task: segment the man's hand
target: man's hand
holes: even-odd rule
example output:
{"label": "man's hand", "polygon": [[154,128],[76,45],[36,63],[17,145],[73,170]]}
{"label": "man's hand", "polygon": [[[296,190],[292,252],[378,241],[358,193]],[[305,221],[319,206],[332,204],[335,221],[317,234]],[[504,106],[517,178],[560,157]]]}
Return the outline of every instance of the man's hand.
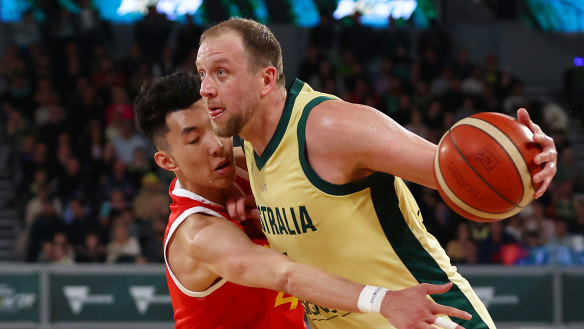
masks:
{"label": "man's hand", "polygon": [[231,198],[226,201],[226,208],[229,214],[232,218],[238,222],[243,221],[247,219],[255,219],[259,220],[259,214],[257,210],[255,200],[252,195],[248,195],[244,196],[240,196]]}
{"label": "man's hand", "polygon": [[[472,317],[469,313],[455,308],[438,304],[427,298],[428,295],[445,293],[452,287],[452,283],[438,285],[423,283],[416,286],[405,289],[394,291],[388,291],[381,307],[381,314],[389,320],[396,328],[403,329],[425,328],[431,329],[437,318],[437,314],[441,314],[468,320]],[[465,329],[459,325],[452,324],[452,328]],[[451,322],[445,319],[440,322]]]}
{"label": "man's hand", "polygon": [[517,112],[517,120],[528,127],[534,133],[534,141],[540,145],[543,151],[534,158],[534,162],[539,165],[543,165],[543,169],[532,177],[534,185],[535,184],[541,183],[534,196],[536,199],[543,195],[549,186],[557,170],[557,151],[553,139],[545,134],[538,125],[531,121],[528,113],[524,108],[520,108]]}

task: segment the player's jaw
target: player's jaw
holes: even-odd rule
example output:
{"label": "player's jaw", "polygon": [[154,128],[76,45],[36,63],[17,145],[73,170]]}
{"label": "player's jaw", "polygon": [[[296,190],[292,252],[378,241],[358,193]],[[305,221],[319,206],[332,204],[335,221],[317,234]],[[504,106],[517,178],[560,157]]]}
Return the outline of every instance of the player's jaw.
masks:
{"label": "player's jaw", "polygon": [[210,119],[213,132],[220,137],[230,137],[239,134],[245,122],[241,111],[243,109],[235,110],[232,108],[228,108],[222,105],[218,105],[217,103],[209,103],[207,109]]}
{"label": "player's jaw", "polygon": [[236,171],[233,155],[232,153],[226,155],[223,157],[215,157],[210,159],[209,168],[210,169],[209,176],[209,184],[214,187],[220,187],[224,188],[232,184],[235,179],[236,174],[235,169]]}

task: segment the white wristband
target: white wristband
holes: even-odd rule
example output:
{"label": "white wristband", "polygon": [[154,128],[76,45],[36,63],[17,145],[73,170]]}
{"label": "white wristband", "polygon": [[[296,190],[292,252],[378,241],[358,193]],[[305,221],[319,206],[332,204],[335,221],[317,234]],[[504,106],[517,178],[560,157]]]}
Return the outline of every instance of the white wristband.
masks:
{"label": "white wristband", "polygon": [[433,324],[435,324],[435,325],[445,329],[456,329],[458,326],[458,324],[446,318],[441,317],[437,317]]}
{"label": "white wristband", "polygon": [[358,303],[357,308],[362,312],[380,312],[382,302],[386,294],[387,290],[386,288],[366,285],[362,290],[358,299]]}

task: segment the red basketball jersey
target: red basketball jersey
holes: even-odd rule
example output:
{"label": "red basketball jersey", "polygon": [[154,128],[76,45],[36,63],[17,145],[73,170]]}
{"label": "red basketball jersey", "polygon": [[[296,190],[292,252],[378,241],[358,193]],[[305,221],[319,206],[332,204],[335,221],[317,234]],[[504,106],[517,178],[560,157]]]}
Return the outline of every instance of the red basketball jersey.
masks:
{"label": "red basketball jersey", "polygon": [[[182,285],[169,267],[166,257],[166,249],[169,241],[175,231],[186,218],[195,213],[203,213],[233,221],[223,207],[181,187],[179,181],[175,178],[169,187],[169,193],[172,199],[171,212],[165,235],[164,253],[165,257],[167,281],[174,311],[175,329],[188,328],[222,328],[226,329],[235,328],[283,328],[305,328],[303,308],[296,297],[266,289],[241,286],[222,279],[204,291],[197,292],[189,290]],[[242,193],[251,194],[249,183],[246,179],[238,176],[235,184]],[[267,239],[253,239],[254,243],[268,246]]]}

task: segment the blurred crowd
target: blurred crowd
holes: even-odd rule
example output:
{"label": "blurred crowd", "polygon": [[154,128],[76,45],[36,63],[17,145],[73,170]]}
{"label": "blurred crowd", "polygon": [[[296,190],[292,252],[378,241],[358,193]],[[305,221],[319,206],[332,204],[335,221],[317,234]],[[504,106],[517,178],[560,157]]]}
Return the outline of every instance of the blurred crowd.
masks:
{"label": "blurred crowd", "polygon": [[[185,23],[171,22],[152,7],[144,17],[132,26],[134,42],[123,56],[113,57],[112,27],[84,0],[77,15],[58,7],[44,8],[45,20],[41,23],[28,11],[20,22],[11,24],[11,43],[0,56],[0,141],[8,150],[1,179],[12,179],[17,185],[15,203],[21,214],[23,230],[17,248],[25,262],[70,263],[163,263],[162,244],[170,203],[167,190],[172,175],[158,168],[152,161],[153,148],[136,129],[133,119],[132,102],[143,81],[179,70],[194,70],[193,56],[202,29],[188,15]],[[559,155],[558,174],[547,193],[513,218],[491,224],[477,223],[459,217],[444,204],[436,191],[411,184],[411,189],[419,204],[428,230],[436,236],[455,264],[518,264],[525,265],[558,264],[565,265],[584,264],[584,171],[567,137],[570,127],[567,115],[558,105],[535,102],[525,94],[522,81],[501,69],[496,56],[489,56],[481,63],[472,63],[465,48],[457,48],[448,31],[435,22],[425,30],[414,29],[405,22],[390,21],[389,28],[374,30],[360,24],[358,14],[337,21],[323,14],[320,25],[310,29],[306,54],[298,68],[298,77],[318,90],[337,95],[347,101],[370,105],[387,114],[409,130],[436,143],[449,126],[462,118],[484,110],[514,115],[518,107],[527,107],[533,119],[555,140]],[[553,110],[557,115],[551,118],[546,114]]]}

